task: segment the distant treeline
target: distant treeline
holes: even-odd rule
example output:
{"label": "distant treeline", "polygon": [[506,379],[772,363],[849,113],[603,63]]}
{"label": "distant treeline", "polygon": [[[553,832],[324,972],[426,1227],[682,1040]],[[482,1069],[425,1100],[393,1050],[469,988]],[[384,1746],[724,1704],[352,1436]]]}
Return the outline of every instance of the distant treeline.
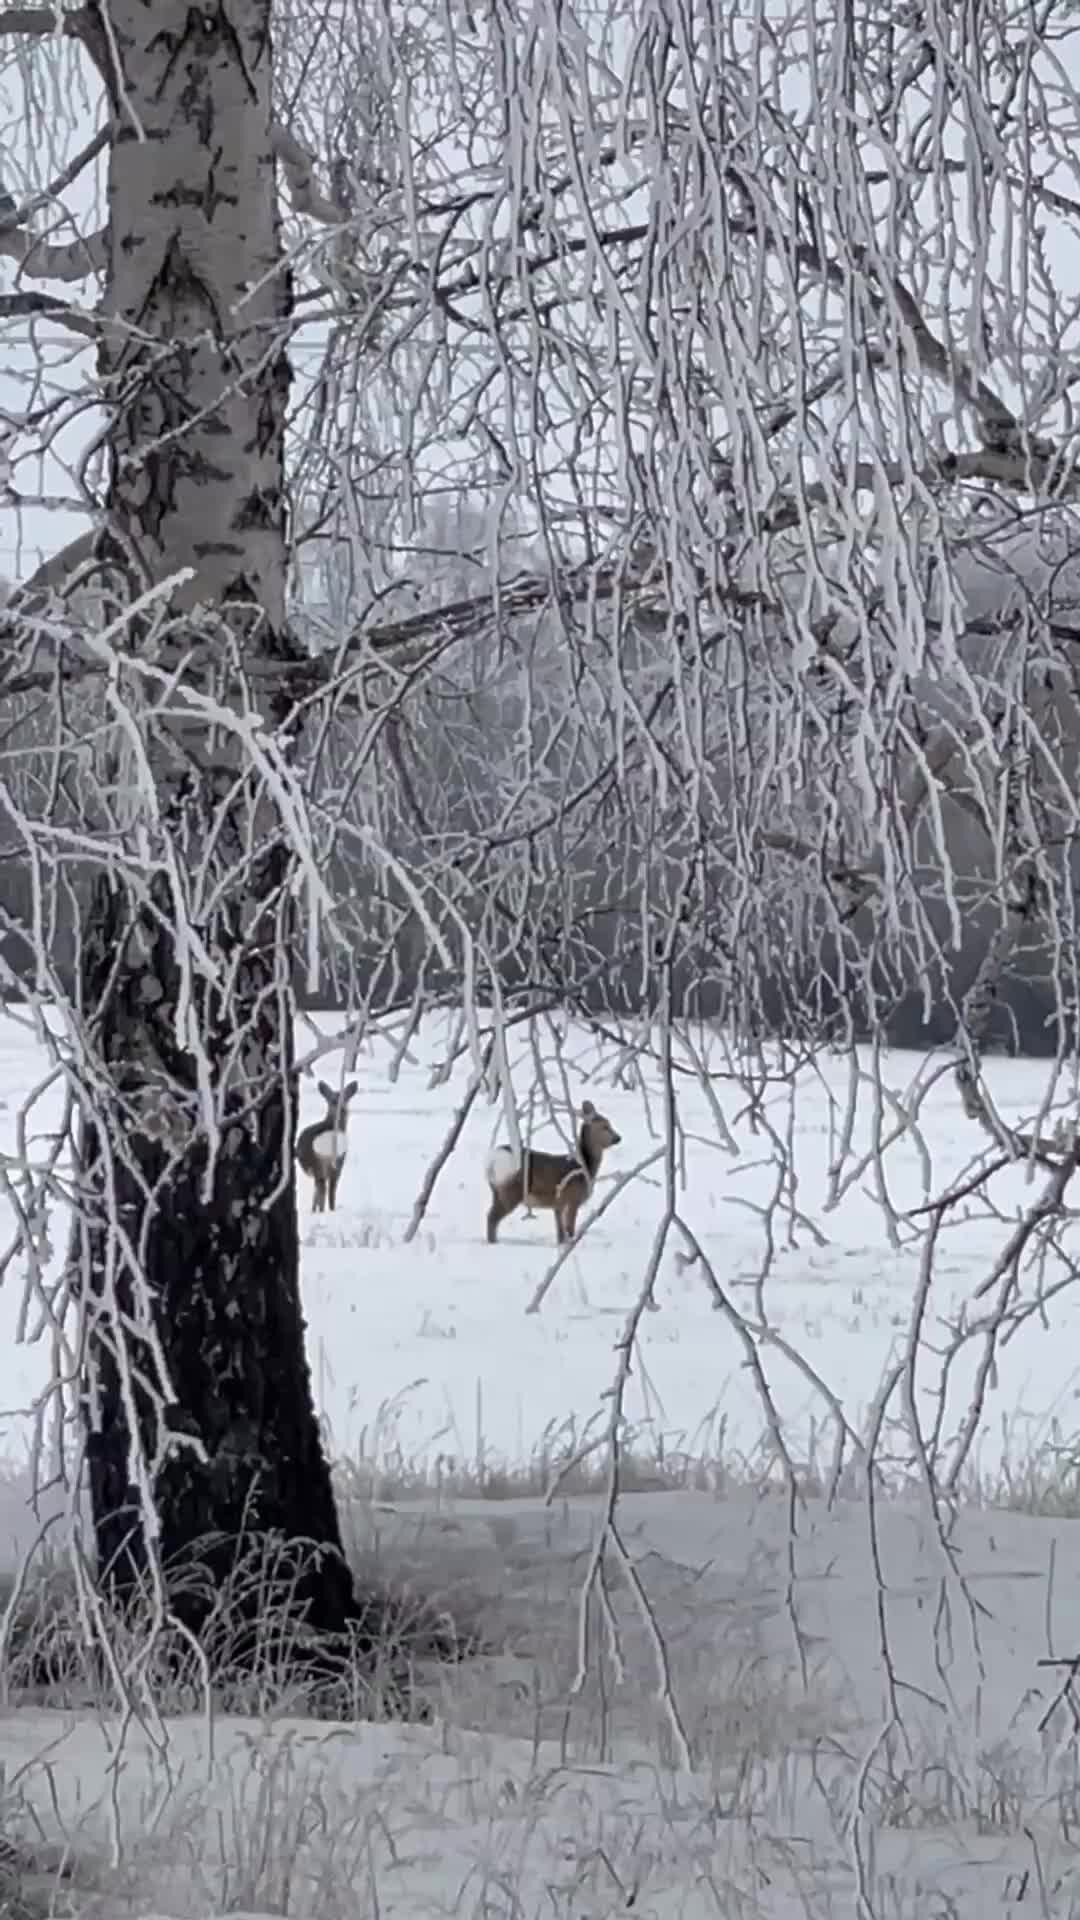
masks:
{"label": "distant treeline", "polygon": [[[670,970],[670,1004],[674,1016],[724,1020],[802,1040],[841,1041],[849,1030],[866,1039],[876,1026],[892,1046],[917,1049],[948,1044],[956,1035],[965,996],[987,951],[987,923],[973,914],[958,953],[936,958],[927,981],[900,978],[883,963],[855,981],[827,939],[812,958],[776,938],[770,950],[728,954],[720,968],[705,924],[679,951]],[[540,928],[516,949],[506,946],[483,965],[475,985],[484,998],[490,967],[511,1004],[522,994],[620,1020],[658,1011],[665,988],[641,943],[640,915],[599,910],[588,915],[587,924],[546,940]],[[417,916],[397,913],[395,932],[381,932],[353,873],[337,876],[363,938],[328,946],[317,985],[297,959],[296,987],[299,1003],[307,1008],[344,1011],[364,1000],[373,1009],[407,1003],[419,987],[429,999],[452,999],[460,989],[463,972],[437,961]],[[70,883],[44,897],[35,890],[29,865],[10,852],[0,862],[0,955],[13,976],[5,997],[19,998],[19,986],[48,985],[39,970],[37,947],[45,946],[53,976],[68,997],[76,994],[77,923],[90,890]],[[1060,1044],[1058,1000],[1047,954],[1033,940],[1014,955],[999,984],[988,1039],[993,1050],[1035,1057],[1053,1054]]]}

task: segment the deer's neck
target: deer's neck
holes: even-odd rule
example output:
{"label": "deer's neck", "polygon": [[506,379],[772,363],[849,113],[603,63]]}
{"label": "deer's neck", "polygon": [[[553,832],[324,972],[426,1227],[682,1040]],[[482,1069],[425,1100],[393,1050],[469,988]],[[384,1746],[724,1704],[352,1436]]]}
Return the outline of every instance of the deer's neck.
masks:
{"label": "deer's neck", "polygon": [[602,1149],[594,1145],[588,1127],[582,1127],[578,1139],[578,1154],[580,1160],[591,1182],[595,1177],[602,1157]]}

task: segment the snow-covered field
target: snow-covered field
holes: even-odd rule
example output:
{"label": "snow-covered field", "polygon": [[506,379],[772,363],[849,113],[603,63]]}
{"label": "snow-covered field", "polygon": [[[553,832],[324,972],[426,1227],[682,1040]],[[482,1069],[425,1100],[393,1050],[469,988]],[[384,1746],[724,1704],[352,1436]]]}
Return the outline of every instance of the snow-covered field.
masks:
{"label": "snow-covered field", "polygon": [[[537,1313],[525,1311],[556,1259],[551,1216],[515,1216],[487,1246],[482,1162],[506,1120],[480,1096],[407,1244],[416,1197],[471,1082],[468,1054],[440,1079],[451,1027],[429,1021],[392,1077],[393,1037],[374,1037],[358,1059],[348,1161],[335,1214],[301,1217],[312,1378],[335,1448],[383,1495],[354,1524],[384,1552],[411,1551],[450,1583],[467,1568],[505,1621],[507,1653],[444,1678],[434,1730],[178,1720],[156,1731],[19,1705],[0,1719],[0,1829],[72,1848],[78,1912],[226,1913],[618,1916],[893,1916],[1080,1915],[1080,1766],[1069,1700],[1047,1715],[1072,1656],[1080,1532],[1074,1520],[936,1507],[913,1476],[904,1495],[869,1503],[857,1472],[834,1501],[790,1502],[776,1468],[782,1447],[826,1481],[838,1423],[865,1436],[891,1365],[895,1387],[880,1425],[879,1452],[904,1466],[930,1447],[943,1475],[955,1460],[974,1386],[982,1395],[960,1489],[1075,1427],[1080,1291],[1067,1283],[1077,1234],[1066,1221],[1059,1254],[1000,1276],[994,1267],[1047,1178],[1011,1168],[945,1215],[926,1294],[924,1206],[962,1182],[983,1145],[941,1064],[902,1054],[853,1063],[835,1057],[759,1086],[754,1109],[714,1043],[711,1085],[678,1073],[679,1174],[651,1312],[642,1311],[624,1404],[640,1455],[685,1452],[711,1463],[695,1490],[627,1494],[620,1510],[628,1561],[611,1565],[610,1619],[592,1624],[578,1693],[579,1603],[601,1519],[601,1498],[469,1500],[446,1496],[452,1476],[558,1457],[603,1430],[628,1314],[639,1308],[665,1214],[665,1102],[655,1059],[631,1085],[617,1050],[565,1025],[509,1038],[522,1129],[551,1144],[570,1107],[590,1097],[622,1134],[591,1203],[606,1208],[553,1278]],[[47,1068],[43,1051],[10,1016],[0,1027],[0,1148],[44,1156],[61,1108],[56,1084],[25,1111]],[[19,1339],[24,1277],[12,1266],[0,1292],[0,1453],[26,1447],[26,1409],[48,1381],[46,1344]],[[1047,1065],[994,1061],[987,1077],[1003,1118],[1031,1122],[1047,1091]],[[0,1507],[3,1540],[25,1546],[34,1528],[12,1489]],[[991,1325],[1009,1334],[979,1385]],[[319,1117],[313,1078],[304,1082],[304,1118]],[[422,1500],[402,1497],[411,1473],[428,1481]],[[332,1052],[315,1072],[336,1078]]]}
{"label": "snow-covered field", "polygon": [[[532,1040],[509,1038],[522,1126],[546,1145],[559,1141],[547,1105],[592,1098],[623,1136],[606,1160],[594,1200],[603,1203],[618,1179],[652,1156],[652,1164],[618,1193],[557,1274],[537,1313],[525,1311],[556,1257],[551,1215],[513,1216],[492,1248],[485,1243],[487,1149],[507,1132],[500,1111],[478,1099],[412,1242],[403,1242],[418,1191],[469,1084],[472,1063],[466,1054],[443,1085],[432,1086],[432,1069],[446,1057],[449,1022],[428,1022],[391,1082],[392,1040],[373,1039],[357,1063],[349,1152],[335,1214],[313,1215],[306,1181],[301,1192],[304,1290],[315,1391],[338,1455],[495,1465],[520,1460],[604,1418],[626,1314],[638,1298],[664,1211],[664,1118],[657,1067],[644,1061],[644,1089],[616,1085],[617,1052],[580,1032],[537,1027]],[[882,1081],[911,1108],[911,1084],[932,1081],[918,1111],[919,1125],[874,1158],[870,1148],[896,1128],[896,1112],[878,1097],[868,1056],[846,1152],[851,1063],[824,1055],[815,1070],[761,1087],[757,1132],[747,1119],[748,1090],[728,1077],[717,1046],[709,1095],[689,1074],[678,1076],[678,1118],[684,1132],[678,1205],[736,1313],[745,1319],[796,1456],[832,1418],[820,1381],[861,1430],[889,1362],[907,1341],[926,1221],[897,1218],[891,1244],[880,1196],[901,1216],[950,1190],[984,1147],[941,1063],[902,1053],[883,1057]],[[661,1256],[654,1313],[643,1315],[624,1409],[633,1423],[696,1455],[754,1453],[767,1426],[745,1339],[731,1316],[717,1309],[701,1263],[687,1264],[688,1241],[673,1228]],[[949,1329],[966,1314],[967,1337],[953,1366],[943,1444],[964,1413],[996,1291],[979,1305],[973,1289],[990,1275],[1017,1216],[1041,1191],[1022,1169],[997,1176],[990,1190],[997,1217],[977,1196],[948,1215],[941,1232],[918,1362],[922,1387],[936,1390]],[[992,1473],[1005,1443],[1027,1451],[1055,1419],[1072,1431],[1080,1366],[1080,1290],[1068,1288],[1022,1324],[1000,1351],[979,1428],[979,1458]],[[22,1276],[10,1270],[0,1291],[0,1453],[10,1456],[27,1430],[13,1415],[44,1388],[50,1363],[45,1344],[19,1341]],[[10,1016],[0,1023],[0,1144],[13,1148],[18,1114],[46,1074],[42,1050]],[[1046,1064],[992,1061],[988,1073],[1001,1115],[1016,1122],[1038,1112],[1049,1077]],[[29,1156],[42,1158],[61,1108],[55,1080],[25,1118]],[[303,1120],[321,1113],[314,1078],[337,1072],[333,1054],[303,1084]],[[1063,1277],[1058,1269],[1028,1283],[1031,1298]],[[847,1189],[830,1205],[830,1168]],[[315,1041],[306,1023],[297,1037],[302,1055]],[[58,1258],[63,1248],[62,1221],[51,1233]],[[718,1113],[732,1137],[728,1147],[718,1138]]]}

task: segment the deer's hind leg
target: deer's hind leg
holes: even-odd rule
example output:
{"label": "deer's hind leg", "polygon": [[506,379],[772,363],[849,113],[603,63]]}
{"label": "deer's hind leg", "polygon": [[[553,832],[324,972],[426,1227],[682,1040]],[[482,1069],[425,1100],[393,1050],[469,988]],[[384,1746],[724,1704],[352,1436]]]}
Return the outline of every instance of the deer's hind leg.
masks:
{"label": "deer's hind leg", "polygon": [[344,1162],[339,1162],[330,1169],[326,1178],[329,1203],[329,1210],[336,1211],[336,1205],[338,1186],[343,1168]]}
{"label": "deer's hind leg", "polygon": [[489,1244],[495,1244],[497,1240],[497,1232],[500,1222],[514,1212],[521,1203],[523,1196],[523,1182],[518,1178],[497,1189],[492,1189],[492,1198],[486,1220],[486,1236]]}
{"label": "deer's hind leg", "polygon": [[556,1208],[556,1232],[558,1245],[565,1244],[575,1238],[577,1215],[584,1196],[576,1181],[571,1181],[564,1188]]}

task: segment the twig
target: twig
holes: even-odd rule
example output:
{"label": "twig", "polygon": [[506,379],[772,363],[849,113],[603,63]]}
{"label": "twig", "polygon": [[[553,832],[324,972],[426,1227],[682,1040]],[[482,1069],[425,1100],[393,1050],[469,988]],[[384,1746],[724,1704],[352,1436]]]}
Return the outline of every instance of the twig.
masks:
{"label": "twig", "polygon": [[482,1066],[473,1073],[464,1097],[456,1110],[438,1151],[430,1163],[413,1206],[411,1218],[403,1237],[403,1243],[408,1244],[414,1239],[423,1219],[441,1173],[456,1147],[479,1092],[484,1086],[494,1049],[493,1037],[485,1048]]}
{"label": "twig", "polygon": [[582,1240],[629,1184],[663,1158],[666,1149],[659,1147],[614,1181],[603,1201],[591,1212],[573,1239],[563,1246],[541,1280],[525,1309],[526,1315],[538,1312],[554,1280],[571,1254],[578,1249]]}

